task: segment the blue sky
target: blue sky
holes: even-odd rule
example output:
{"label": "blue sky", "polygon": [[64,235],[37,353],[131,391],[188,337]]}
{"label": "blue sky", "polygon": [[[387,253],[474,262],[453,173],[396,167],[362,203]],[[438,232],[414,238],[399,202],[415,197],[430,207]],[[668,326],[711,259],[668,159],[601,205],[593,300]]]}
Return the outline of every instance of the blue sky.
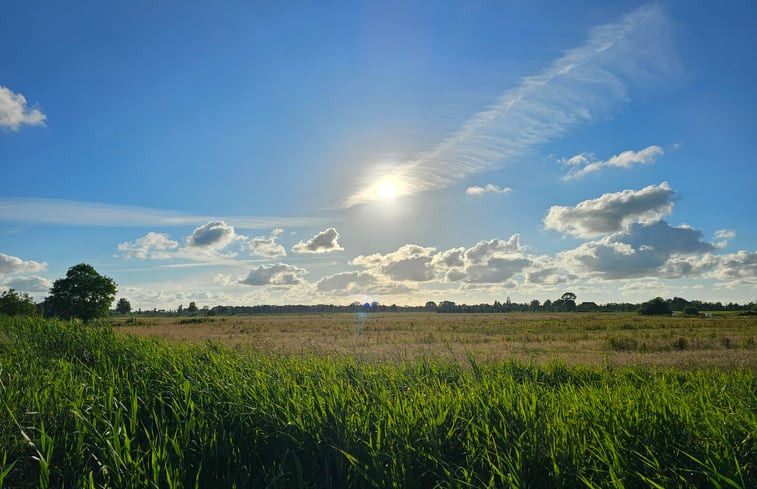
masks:
{"label": "blue sky", "polygon": [[555,299],[572,290],[582,302],[638,302],[657,296],[745,303],[757,300],[756,180],[757,68],[754,2],[333,2],[326,9],[321,2],[10,2],[3,4],[0,29],[0,288],[15,288],[41,299],[69,267],[84,261],[117,281],[120,293],[136,308],[175,308],[180,304],[349,303],[354,301],[411,304],[445,300],[469,303]]}

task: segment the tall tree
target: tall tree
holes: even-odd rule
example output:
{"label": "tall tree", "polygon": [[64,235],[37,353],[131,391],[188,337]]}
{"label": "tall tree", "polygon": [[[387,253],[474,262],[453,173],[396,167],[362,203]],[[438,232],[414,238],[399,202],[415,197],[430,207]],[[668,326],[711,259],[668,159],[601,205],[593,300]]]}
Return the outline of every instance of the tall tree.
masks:
{"label": "tall tree", "polygon": [[565,292],[561,297],[559,301],[555,301],[560,303],[559,309],[565,311],[571,311],[575,310],[576,306],[575,301],[577,297],[575,293],[571,292]]}
{"label": "tall tree", "polygon": [[131,306],[130,302],[126,299],[124,298],[120,298],[116,306],[116,311],[121,314],[125,315],[132,311],[131,310]]}
{"label": "tall tree", "polygon": [[69,268],[66,277],[55,281],[48,297],[49,303],[53,314],[64,319],[78,318],[86,322],[101,317],[107,317],[112,303],[116,294],[116,284],[111,278],[100,275],[91,265],[82,263]]}

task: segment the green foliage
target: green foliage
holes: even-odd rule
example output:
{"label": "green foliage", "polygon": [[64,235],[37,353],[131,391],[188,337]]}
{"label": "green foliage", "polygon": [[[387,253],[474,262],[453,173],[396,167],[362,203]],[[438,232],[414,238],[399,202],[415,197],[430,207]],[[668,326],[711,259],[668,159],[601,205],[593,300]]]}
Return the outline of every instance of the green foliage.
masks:
{"label": "green foliage", "polygon": [[683,309],[684,314],[689,315],[695,315],[693,316],[699,315],[699,312],[697,308],[692,306],[688,306]]}
{"label": "green foliage", "polygon": [[22,315],[37,315],[37,307],[31,296],[25,293],[18,293],[12,288],[0,294],[0,314],[3,314],[11,316]]}
{"label": "green foliage", "polygon": [[55,281],[47,301],[53,315],[63,319],[77,318],[87,322],[97,318],[107,317],[116,293],[116,284],[112,279],[101,275],[90,265],[82,263],[69,268],[66,277]]}
{"label": "green foliage", "polygon": [[116,311],[121,314],[125,315],[132,311],[131,310],[131,305],[128,300],[124,298],[120,298],[116,306]]}
{"label": "green foliage", "polygon": [[660,297],[655,298],[642,304],[639,309],[639,313],[645,315],[669,315],[673,313],[667,301]]}
{"label": "green foliage", "polygon": [[80,322],[0,318],[0,373],[0,406],[9,415],[0,417],[0,487],[163,487],[172,488],[205,487],[421,487],[756,487],[757,477],[753,464],[757,453],[757,412],[753,411],[757,372],[747,369],[726,372],[714,370],[591,369],[554,364],[545,368],[513,363],[480,364],[471,359],[466,365],[428,360],[400,363],[365,363],[351,358],[291,357],[220,347],[216,342],[190,348],[115,336],[107,326],[83,327]]}

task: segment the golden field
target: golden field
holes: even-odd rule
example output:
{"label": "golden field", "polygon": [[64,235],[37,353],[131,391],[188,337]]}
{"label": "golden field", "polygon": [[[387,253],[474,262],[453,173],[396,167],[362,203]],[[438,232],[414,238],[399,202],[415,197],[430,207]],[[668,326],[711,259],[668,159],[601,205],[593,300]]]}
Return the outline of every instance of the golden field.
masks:
{"label": "golden field", "polygon": [[291,314],[250,316],[196,316],[115,318],[113,324],[117,334],[195,344],[209,341],[237,347],[249,347],[286,355],[349,356],[371,361],[393,361],[415,359],[423,357],[463,362],[471,357],[480,362],[511,360],[544,365],[556,361],[572,365],[598,366],[609,365],[636,365],[689,368],[704,367],[757,367],[757,317],[717,313],[712,317],[648,317],[630,313],[539,313],[469,314],[402,313]]}

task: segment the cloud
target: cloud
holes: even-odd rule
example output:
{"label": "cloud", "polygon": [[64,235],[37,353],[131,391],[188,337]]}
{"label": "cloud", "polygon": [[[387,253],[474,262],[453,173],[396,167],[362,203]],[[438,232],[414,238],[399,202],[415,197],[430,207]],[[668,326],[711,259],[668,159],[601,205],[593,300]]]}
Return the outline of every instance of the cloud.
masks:
{"label": "cloud", "polygon": [[524,257],[521,251],[518,234],[514,234],[507,241],[497,239],[482,241],[468,249],[460,247],[436,253],[436,248],[407,244],[392,252],[385,254],[374,254],[355,257],[350,264],[364,267],[376,275],[395,281],[424,282],[435,280],[451,282],[480,283],[501,283],[520,272],[530,264],[530,260]]}
{"label": "cloud", "polygon": [[317,282],[316,286],[316,290],[322,292],[366,290],[377,283],[377,278],[369,272],[344,272],[333,275],[324,277]]}
{"label": "cloud", "polygon": [[520,234],[514,234],[506,241],[497,239],[481,241],[471,248],[467,250],[464,255],[467,262],[477,264],[485,264],[492,258],[509,255],[520,251]]}
{"label": "cloud", "polygon": [[524,283],[531,285],[542,286],[552,286],[571,281],[579,278],[575,275],[568,273],[558,260],[548,256],[533,257],[530,265],[524,274]]}
{"label": "cloud", "polygon": [[458,247],[441,252],[433,256],[431,263],[435,268],[441,268],[441,269],[457,267],[461,267],[465,265],[465,247]]}
{"label": "cloud", "polygon": [[688,226],[672,226],[663,220],[648,224],[640,223],[633,223],[628,230],[614,233],[599,240],[585,243],[574,249],[562,252],[558,255],[566,267],[580,275],[587,274],[609,279],[635,278],[646,276],[664,276],[668,278],[679,278],[693,273],[694,269],[673,265],[677,263],[682,264],[681,256],[708,253],[714,250],[715,246],[701,240],[703,236],[701,232]]}
{"label": "cloud", "polygon": [[434,268],[432,264],[432,259],[436,249],[432,247],[424,247],[411,244],[407,244],[395,251],[384,255],[376,254],[355,257],[350,263],[371,269],[393,280],[402,281],[428,281],[434,278]]}
{"label": "cloud", "polygon": [[579,238],[591,238],[623,230],[634,221],[645,222],[654,222],[672,211],[675,194],[666,181],[657,186],[651,185],[637,191],[631,190],[625,190],[621,192],[604,194],[598,198],[581,202],[576,207],[554,206],[550,207],[544,219],[545,228],[567,233]]}
{"label": "cloud", "polygon": [[484,187],[478,186],[470,186],[467,188],[465,194],[473,196],[481,196],[487,193],[508,193],[512,191],[512,189],[508,187],[501,188],[492,184],[488,184]]}
{"label": "cloud", "polygon": [[462,281],[468,283],[501,283],[521,272],[532,263],[527,258],[521,257],[503,257],[501,258],[491,258],[487,260],[485,264],[470,264],[458,272],[453,272],[447,275],[448,280],[453,281]]}
{"label": "cloud", "polygon": [[[563,176],[563,180],[577,179],[587,174],[598,171],[603,168],[608,167],[613,167],[628,168],[635,164],[647,164],[655,161],[655,157],[663,154],[663,150],[659,146],[653,145],[638,151],[628,150],[616,155],[605,161],[589,161],[594,156],[586,153],[575,156],[567,160],[561,160],[561,163],[572,167],[567,175]],[[577,169],[578,166],[582,167]]]}
{"label": "cloud", "polygon": [[713,268],[712,277],[722,280],[745,281],[752,283],[757,282],[757,252],[750,252],[742,250],[736,253],[724,255],[717,257],[717,263]]}
{"label": "cloud", "polygon": [[30,108],[27,104],[26,98],[20,93],[15,93],[6,87],[0,85],[0,128],[7,128],[12,131],[16,131],[23,125],[44,125],[46,115],[40,110],[36,108]]}
{"label": "cloud", "polygon": [[[0,221],[7,222],[38,223],[56,224],[60,225],[126,227],[199,225],[215,219],[207,216],[187,215],[177,211],[130,206],[126,206],[52,199],[34,199],[0,198]],[[223,219],[238,229],[268,229],[280,226],[291,227],[317,226],[322,224],[322,219],[309,217],[240,216],[233,216]]]}
{"label": "cloud", "polygon": [[307,242],[301,241],[292,247],[292,251],[299,253],[325,253],[337,251],[342,251],[343,249],[338,242],[339,234],[333,227],[325,230],[319,233]]}
{"label": "cloud", "polygon": [[714,235],[716,238],[721,239],[725,239],[725,240],[734,238],[736,235],[735,231],[724,229],[720,229],[722,230],[717,230]]}
{"label": "cloud", "polygon": [[31,260],[24,261],[20,258],[2,253],[0,253],[0,276],[7,274],[10,274],[22,272],[31,272],[29,273],[44,271],[47,267],[47,262],[38,262]]}
{"label": "cloud", "polygon": [[187,239],[188,246],[211,249],[221,249],[227,246],[237,238],[233,226],[228,225],[222,220],[211,221],[201,226],[197,227]]}
{"label": "cloud", "polygon": [[404,284],[380,279],[371,273],[363,271],[350,271],[324,277],[316,283],[316,291],[333,295],[349,296],[356,295],[367,296],[388,295],[404,294],[417,291],[415,289]]}
{"label": "cloud", "polygon": [[400,165],[378,168],[373,172],[365,172],[365,181],[342,203],[347,207],[381,200],[376,186],[388,179],[394,182],[398,197],[446,187],[473,174],[501,166],[508,158],[524,154],[538,145],[557,138],[574,126],[608,116],[628,101],[630,89],[664,85],[678,74],[680,64],[672,49],[669,24],[659,5],[648,5],[632,11],[617,22],[601,25],[593,29],[584,44],[568,51],[540,73],[524,78],[519,86],[505,92],[488,108],[474,115],[456,132],[428,151]]}
{"label": "cloud", "polygon": [[443,272],[446,281],[460,281],[473,284],[494,283],[502,283],[519,273],[531,263],[530,259],[525,258],[521,252],[520,239],[520,234],[514,234],[506,241],[498,239],[481,241],[463,253],[463,266],[451,268]]}
{"label": "cloud", "polygon": [[178,242],[170,239],[168,235],[164,233],[149,232],[148,234],[132,242],[126,242],[122,243],[117,246],[118,250],[124,252],[127,258],[149,259],[167,259],[171,258],[171,254],[166,250],[175,250],[180,247]]}
{"label": "cloud", "polygon": [[2,284],[5,286],[22,292],[27,292],[31,293],[38,292],[47,292],[53,285],[52,281],[46,278],[38,276],[29,276],[27,277],[16,277]]}
{"label": "cloud", "polygon": [[239,281],[239,283],[254,286],[277,285],[295,285],[304,283],[302,276],[307,273],[306,269],[282,263],[270,265],[262,265],[251,270],[246,278]]}
{"label": "cloud", "polygon": [[249,249],[252,254],[268,258],[273,258],[282,256],[286,256],[286,250],[282,245],[276,242],[277,237],[283,233],[283,229],[274,229],[268,237],[260,236],[250,239],[248,246]]}

